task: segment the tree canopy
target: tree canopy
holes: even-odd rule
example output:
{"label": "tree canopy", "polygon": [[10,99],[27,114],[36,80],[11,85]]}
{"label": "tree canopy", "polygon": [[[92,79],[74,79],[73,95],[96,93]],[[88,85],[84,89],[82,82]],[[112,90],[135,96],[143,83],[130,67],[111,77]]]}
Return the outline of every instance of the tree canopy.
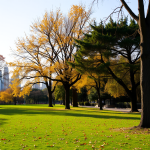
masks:
{"label": "tree canopy", "polygon": [[137,111],[136,102],[136,89],[139,84],[139,80],[135,80],[137,75],[138,73],[139,75],[139,60],[140,56],[139,41],[140,41],[139,34],[136,32],[138,28],[138,26],[135,21],[131,19],[129,24],[128,25],[127,18],[121,18],[121,19],[118,23],[114,22],[112,18],[110,18],[110,20],[105,26],[101,21],[100,25],[93,25],[91,26],[93,30],[92,30],[90,34],[85,34],[85,36],[83,40],[76,40],[77,44],[80,49],[75,56],[76,64],[72,64],[73,66],[77,68],[77,70],[82,72],[86,67],[87,72],[92,73],[90,72],[95,72],[100,75],[101,73],[106,74],[103,76],[110,76],[120,85],[121,85],[124,90],[130,98],[132,103],[132,107],[131,110],[133,111]]}
{"label": "tree canopy", "polygon": [[[72,54],[78,51],[74,44],[74,39],[80,39],[84,36],[82,32],[88,32],[89,26],[87,23],[89,19],[91,13],[91,9],[86,11],[85,7],[78,5],[80,6],[73,5],[70,10],[67,17],[63,15],[59,9],[54,13],[52,10],[50,13],[46,12],[41,21],[37,21],[31,25],[31,35],[24,38],[18,40],[16,44],[17,48],[15,51],[18,58],[15,62],[10,63],[10,66],[15,67],[13,74],[14,78],[19,75],[20,79],[14,81],[12,86],[15,90],[15,88],[22,80],[26,81],[25,85],[20,94],[21,95],[27,95],[31,90],[32,85],[36,83],[41,83],[41,82],[45,83],[48,89],[49,94],[49,98],[52,97],[52,92],[55,90],[52,90],[52,81],[56,82],[62,82],[65,89],[66,96],[65,101],[66,99],[66,109],[70,109],[69,102],[69,91],[70,87],[80,79],[80,74],[74,69],[67,64],[67,61],[74,61]],[[53,106],[51,102],[49,106]]]}

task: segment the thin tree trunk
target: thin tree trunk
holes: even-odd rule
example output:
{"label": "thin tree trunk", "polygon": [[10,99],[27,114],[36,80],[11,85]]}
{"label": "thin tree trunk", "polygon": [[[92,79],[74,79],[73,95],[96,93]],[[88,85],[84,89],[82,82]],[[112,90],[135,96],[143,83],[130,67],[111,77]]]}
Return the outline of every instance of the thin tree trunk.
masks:
{"label": "thin tree trunk", "polygon": [[130,93],[132,93],[128,96],[130,96],[131,104],[131,112],[138,112],[137,105],[137,100],[136,89],[137,87],[135,83],[135,79],[134,75],[135,77],[134,71],[132,67],[132,63],[133,65],[130,52],[128,52],[128,56],[129,64],[131,65],[130,68],[130,76],[131,88],[132,88]]}
{"label": "thin tree trunk", "polygon": [[16,105],[16,97],[14,97],[14,105]]}
{"label": "thin tree trunk", "polygon": [[52,87],[48,86],[48,107],[53,107],[52,102],[52,93],[51,88]]}
{"label": "thin tree trunk", "polygon": [[97,93],[98,94],[99,104],[98,104],[100,108],[100,110],[104,110],[102,108],[102,99],[100,97],[100,86],[101,88],[100,76],[98,77],[98,81],[95,80]]}
{"label": "thin tree trunk", "polygon": [[132,74],[131,76],[130,74],[131,80],[132,88],[130,96],[131,106],[131,112],[138,112],[137,105],[137,98],[136,91],[136,87],[134,79],[134,74]]}
{"label": "thin tree trunk", "polygon": [[70,101],[69,98],[70,94],[70,90],[69,92],[70,88],[69,84],[65,84],[64,89],[65,87],[65,109],[70,109],[70,104],[69,106]]}
{"label": "thin tree trunk", "polygon": [[78,107],[77,98],[77,89],[73,88],[72,90],[73,94],[72,92],[73,98],[73,107]]}
{"label": "thin tree trunk", "polygon": [[103,110],[102,105],[102,99],[100,97],[100,89],[98,88],[96,88],[98,94],[99,104],[98,104],[100,108],[100,110]]}

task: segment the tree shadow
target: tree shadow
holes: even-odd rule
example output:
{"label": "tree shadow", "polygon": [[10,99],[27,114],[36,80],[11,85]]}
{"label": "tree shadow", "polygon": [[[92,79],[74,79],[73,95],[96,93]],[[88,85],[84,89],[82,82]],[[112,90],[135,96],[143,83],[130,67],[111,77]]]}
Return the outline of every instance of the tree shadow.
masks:
{"label": "tree shadow", "polygon": [[[94,109],[90,109],[89,113],[90,112],[102,113],[107,114],[108,113],[115,114],[119,114],[124,115],[131,114],[137,116],[138,116],[142,113],[140,112],[133,112],[121,111],[113,110],[109,110],[103,109],[105,110]],[[84,111],[84,112],[88,110],[85,109],[83,110],[74,110],[77,111]]]}
{"label": "tree shadow", "polygon": [[6,123],[7,122],[5,121],[9,119],[0,118],[0,128],[1,126],[2,125]]}
{"label": "tree shadow", "polygon": [[[107,110],[109,111],[99,111],[99,114],[98,111],[95,111],[96,115],[95,113],[94,115],[94,111],[89,111],[83,110],[85,111],[75,110],[68,110],[48,109],[40,109],[38,108],[34,109],[30,108],[24,109],[12,108],[14,109],[6,108],[2,108],[4,109],[0,109],[0,114],[5,115],[19,115],[17,114],[26,115],[37,115],[41,114],[42,115],[47,114],[45,115],[61,116],[65,116],[80,117],[95,118],[112,119],[127,119],[136,120],[140,120],[139,114],[129,113],[123,113]],[[129,115],[132,114],[131,116]],[[108,116],[107,114],[108,112]]]}

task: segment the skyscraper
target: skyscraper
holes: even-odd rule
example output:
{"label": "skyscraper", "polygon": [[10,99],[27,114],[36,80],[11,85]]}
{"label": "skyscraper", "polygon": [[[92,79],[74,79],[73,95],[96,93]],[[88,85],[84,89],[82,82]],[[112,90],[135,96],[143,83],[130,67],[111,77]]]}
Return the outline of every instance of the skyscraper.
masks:
{"label": "skyscraper", "polygon": [[2,90],[6,90],[9,86],[9,74],[8,67],[6,66],[2,69],[4,70],[0,70],[0,92]]}
{"label": "skyscraper", "polygon": [[2,71],[0,69],[0,92],[2,89]]}
{"label": "skyscraper", "polygon": [[3,89],[6,90],[9,86],[9,76],[8,67],[6,66],[4,67],[3,76]]}

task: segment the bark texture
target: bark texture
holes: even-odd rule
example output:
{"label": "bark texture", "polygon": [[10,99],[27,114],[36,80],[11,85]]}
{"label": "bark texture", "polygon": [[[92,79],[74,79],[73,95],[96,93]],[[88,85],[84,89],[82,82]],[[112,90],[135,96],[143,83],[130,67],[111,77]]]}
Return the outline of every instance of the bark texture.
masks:
{"label": "bark texture", "polygon": [[144,5],[144,1],[142,0],[138,0],[138,6],[139,16],[136,16],[129,7],[124,0],[119,0],[121,1],[123,5],[132,17],[138,22],[139,27],[140,41],[141,57],[140,66],[140,79],[141,97],[141,108],[142,110],[141,115],[141,119],[140,123],[138,127],[149,128],[150,128],[150,66],[149,68],[150,64],[150,0],[149,1],[149,3],[146,17],[145,18]]}
{"label": "bark texture", "polygon": [[[141,105],[142,109],[141,116],[141,120],[139,126],[139,127],[150,128],[150,67],[149,69],[150,63],[150,4],[149,5],[147,13],[147,17],[145,19],[144,8],[143,0],[138,0],[139,8],[139,20],[138,22],[139,26],[140,40],[141,58],[140,78],[141,94]],[[148,2],[150,3],[150,1]]]}

